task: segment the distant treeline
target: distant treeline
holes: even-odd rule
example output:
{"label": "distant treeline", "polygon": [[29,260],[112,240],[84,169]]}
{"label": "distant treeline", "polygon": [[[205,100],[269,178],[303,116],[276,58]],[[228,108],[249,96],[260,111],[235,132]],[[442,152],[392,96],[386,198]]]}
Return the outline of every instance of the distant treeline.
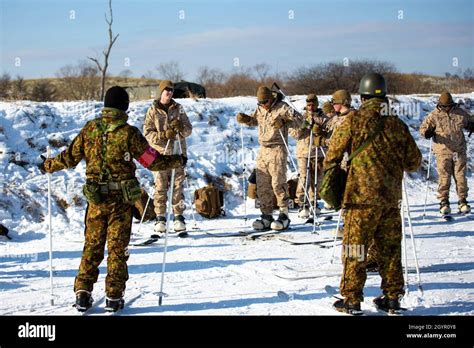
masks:
{"label": "distant treeline", "polygon": [[[457,74],[446,73],[444,77],[427,75],[420,73],[399,73],[392,63],[381,61],[359,60],[346,64],[333,62],[298,68],[290,73],[273,74],[269,65],[265,63],[258,64],[250,68],[236,68],[231,72],[225,72],[218,69],[203,67],[199,69],[196,82],[204,86],[208,97],[214,98],[247,95],[254,95],[259,85],[271,86],[276,81],[290,95],[314,93],[321,94],[331,94],[338,89],[346,89],[356,94],[360,78],[370,70],[386,75],[389,94],[414,94],[439,93],[446,88],[453,93],[464,93],[474,91],[474,70],[469,68]],[[81,61],[75,65],[68,65],[60,69],[54,78],[26,80],[19,76],[14,78],[6,73],[0,76],[0,100],[9,100],[59,101],[72,100],[98,100],[100,95],[100,74],[96,67],[85,61]],[[107,86],[117,85],[137,86],[157,83],[158,79],[152,71],[138,78],[132,76],[131,70],[125,70],[118,76],[107,77]],[[160,78],[176,81],[186,78],[177,63],[173,61],[161,64],[156,68]]]}

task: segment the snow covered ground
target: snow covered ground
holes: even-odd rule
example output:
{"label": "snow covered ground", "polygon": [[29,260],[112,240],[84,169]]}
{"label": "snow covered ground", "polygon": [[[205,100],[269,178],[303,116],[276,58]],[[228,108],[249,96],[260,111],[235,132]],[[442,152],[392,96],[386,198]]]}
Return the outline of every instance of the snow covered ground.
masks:
{"label": "snow covered ground", "polygon": [[[160,308],[158,302],[163,245],[162,241],[146,247],[131,247],[126,298],[127,304],[121,315],[161,314],[256,315],[337,315],[331,307],[333,300],[324,290],[325,285],[338,286],[340,277],[340,245],[336,250],[336,263],[330,264],[332,249],[309,245],[295,246],[282,241],[280,237],[297,240],[331,238],[337,219],[323,222],[319,236],[311,235],[312,227],[295,228],[304,222],[293,211],[290,215],[294,229],[278,236],[253,240],[247,237],[221,238],[210,236],[204,232],[220,233],[241,230],[260,214],[250,199],[247,203],[248,222],[244,221],[241,181],[240,127],[233,116],[239,111],[250,113],[257,103],[253,97],[181,101],[194,127],[193,136],[188,139],[190,156],[188,169],[192,191],[206,183],[206,178],[222,178],[226,188],[231,189],[226,195],[226,217],[216,220],[204,220],[197,216],[199,230],[192,230],[193,222],[188,208],[189,238],[183,239],[170,236],[164,290],[168,294]],[[13,241],[0,241],[0,314],[25,314],[30,315],[73,314],[73,281],[79,265],[82,248],[85,201],[81,193],[85,169],[83,162],[76,169],[53,174],[53,254],[55,306],[49,306],[49,243],[46,220],[47,210],[47,178],[33,165],[49,143],[53,148],[53,154],[59,153],[87,121],[99,115],[102,104],[97,102],[38,103],[31,102],[0,103],[0,155],[1,171],[0,222],[9,228]],[[474,315],[474,221],[469,217],[455,216],[455,220],[449,223],[439,220],[435,195],[436,183],[431,181],[426,218],[422,219],[429,142],[417,135],[420,117],[407,116],[406,109],[401,116],[409,125],[424,155],[425,162],[421,171],[406,178],[424,294],[418,293],[411,243],[408,239],[409,293],[403,301],[409,315]],[[423,118],[436,105],[436,97],[428,95],[418,96],[396,96],[398,101],[415,108]],[[380,276],[368,276],[363,307],[367,313],[379,315],[370,303],[379,293]],[[249,169],[253,168],[257,147],[257,130],[248,128],[244,130],[245,146],[245,160]],[[90,314],[103,314],[105,266],[105,260],[100,267],[101,273],[93,294],[97,304]],[[140,128],[150,101],[131,103],[130,123]],[[151,193],[152,174],[141,167],[137,173],[143,186]],[[474,141],[469,139],[469,186],[474,189],[473,168]],[[454,96],[468,107],[474,106],[474,93]],[[140,231],[145,237],[152,233],[153,223],[146,223]],[[277,277],[313,276],[318,278],[293,281]],[[300,109],[304,106],[304,96],[294,96],[295,106]],[[455,210],[457,197],[452,189],[451,201]],[[133,223],[133,231],[137,232],[138,224]],[[320,97],[320,104],[330,97]]]}

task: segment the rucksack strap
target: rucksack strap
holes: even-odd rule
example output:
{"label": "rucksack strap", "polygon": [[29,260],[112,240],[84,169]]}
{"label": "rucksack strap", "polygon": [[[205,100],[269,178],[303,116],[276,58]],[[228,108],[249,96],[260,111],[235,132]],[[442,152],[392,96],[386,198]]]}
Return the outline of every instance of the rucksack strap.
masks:
{"label": "rucksack strap", "polygon": [[[349,155],[347,162],[348,163],[355,157],[368,147],[368,146],[383,129],[384,127],[385,119],[386,118],[382,117],[378,124],[376,129],[362,145]],[[327,170],[331,169],[335,167],[341,163],[340,161],[336,163],[325,169]]]}

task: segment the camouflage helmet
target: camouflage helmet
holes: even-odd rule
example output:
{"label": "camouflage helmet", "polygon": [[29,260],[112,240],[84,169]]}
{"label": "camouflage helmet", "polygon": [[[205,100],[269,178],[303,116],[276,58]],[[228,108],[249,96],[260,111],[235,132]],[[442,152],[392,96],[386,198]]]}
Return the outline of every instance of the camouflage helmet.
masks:
{"label": "camouflage helmet", "polygon": [[361,79],[359,87],[359,94],[364,96],[379,97],[385,97],[387,93],[387,88],[385,78],[381,74],[375,73],[369,73],[364,75]]}
{"label": "camouflage helmet", "polygon": [[446,90],[442,92],[439,98],[438,105],[441,106],[447,107],[452,106],[455,104],[453,100],[452,95]]}
{"label": "camouflage helmet", "polygon": [[342,104],[346,106],[350,106],[352,100],[351,97],[350,93],[346,90],[342,89],[341,90],[337,90],[337,91],[333,93],[332,98],[332,104]]}
{"label": "camouflage helmet", "polygon": [[322,107],[323,112],[327,115],[327,114],[331,114],[335,112],[333,105],[332,106],[331,102],[328,101],[324,103]]}
{"label": "camouflage helmet", "polygon": [[319,103],[317,95],[313,93],[312,93],[307,96],[306,101],[308,103],[313,103],[317,108],[319,105]]}

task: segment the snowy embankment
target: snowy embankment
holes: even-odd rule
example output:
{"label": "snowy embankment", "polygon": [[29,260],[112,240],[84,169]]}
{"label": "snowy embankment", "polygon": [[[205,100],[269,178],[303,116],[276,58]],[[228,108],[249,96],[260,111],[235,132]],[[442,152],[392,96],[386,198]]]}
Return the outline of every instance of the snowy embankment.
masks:
{"label": "snowy embankment", "polygon": [[[129,273],[124,314],[309,314],[314,315],[335,314],[330,305],[333,301],[324,291],[324,285],[338,285],[341,266],[339,257],[331,266],[332,249],[310,245],[294,246],[281,241],[278,237],[254,240],[245,237],[227,238],[212,237],[204,232],[237,231],[244,229],[260,213],[249,199],[247,203],[248,222],[244,221],[241,179],[240,127],[233,116],[239,111],[250,113],[255,108],[255,97],[181,101],[194,127],[193,134],[190,138],[188,170],[192,192],[210,180],[216,181],[228,190],[226,194],[226,217],[216,220],[204,220],[197,216],[199,230],[192,230],[191,209],[186,210],[190,237],[185,239],[170,237],[164,290],[168,294],[162,307],[157,306],[163,246],[159,243],[146,247],[130,247]],[[72,285],[82,252],[83,222],[86,203],[82,195],[85,167],[82,161],[76,169],[53,174],[53,230],[55,307],[49,306],[49,243],[45,218],[47,211],[47,178],[34,166],[49,144],[55,156],[71,141],[85,123],[99,115],[102,104],[97,102],[44,103],[25,102],[0,103],[0,157],[1,169],[0,223],[8,227],[13,240],[0,242],[0,314],[74,314]],[[474,314],[474,222],[466,217],[455,216],[455,222],[447,223],[438,219],[434,180],[430,183],[426,218],[422,217],[429,142],[417,135],[420,117],[407,117],[403,115],[424,155],[423,169],[408,177],[407,184],[424,295],[417,293],[415,273],[409,273],[410,292],[403,302],[411,315]],[[397,100],[419,111],[422,118],[435,107],[435,96],[397,96]],[[244,156],[248,169],[253,168],[257,148],[257,130],[244,128],[245,151]],[[369,313],[377,314],[371,304],[371,299],[379,294],[380,277],[368,276],[363,307]],[[129,122],[141,129],[144,115],[152,101],[131,103]],[[106,266],[104,261],[94,295],[98,306],[93,308],[92,313],[102,313]],[[283,233],[286,238],[296,240],[311,238],[312,226]],[[141,167],[136,173],[147,192],[152,193],[152,174]],[[330,238],[337,222],[323,220],[319,238]],[[469,187],[474,188],[473,169],[473,140],[469,139]],[[474,105],[474,93],[454,96],[467,105]],[[294,281],[279,278],[275,274],[286,277],[309,275],[314,278]],[[140,231],[146,236],[152,233],[153,223],[146,223]],[[293,211],[290,215],[293,227],[304,223]],[[408,243],[408,266],[414,268],[413,250]],[[304,107],[304,96],[294,98],[297,109]],[[455,211],[457,198],[452,188],[451,201]],[[320,104],[330,97],[320,97]],[[133,223],[133,231],[137,230],[139,224]],[[335,255],[341,255],[339,245]],[[436,177],[434,162],[431,169]]]}

